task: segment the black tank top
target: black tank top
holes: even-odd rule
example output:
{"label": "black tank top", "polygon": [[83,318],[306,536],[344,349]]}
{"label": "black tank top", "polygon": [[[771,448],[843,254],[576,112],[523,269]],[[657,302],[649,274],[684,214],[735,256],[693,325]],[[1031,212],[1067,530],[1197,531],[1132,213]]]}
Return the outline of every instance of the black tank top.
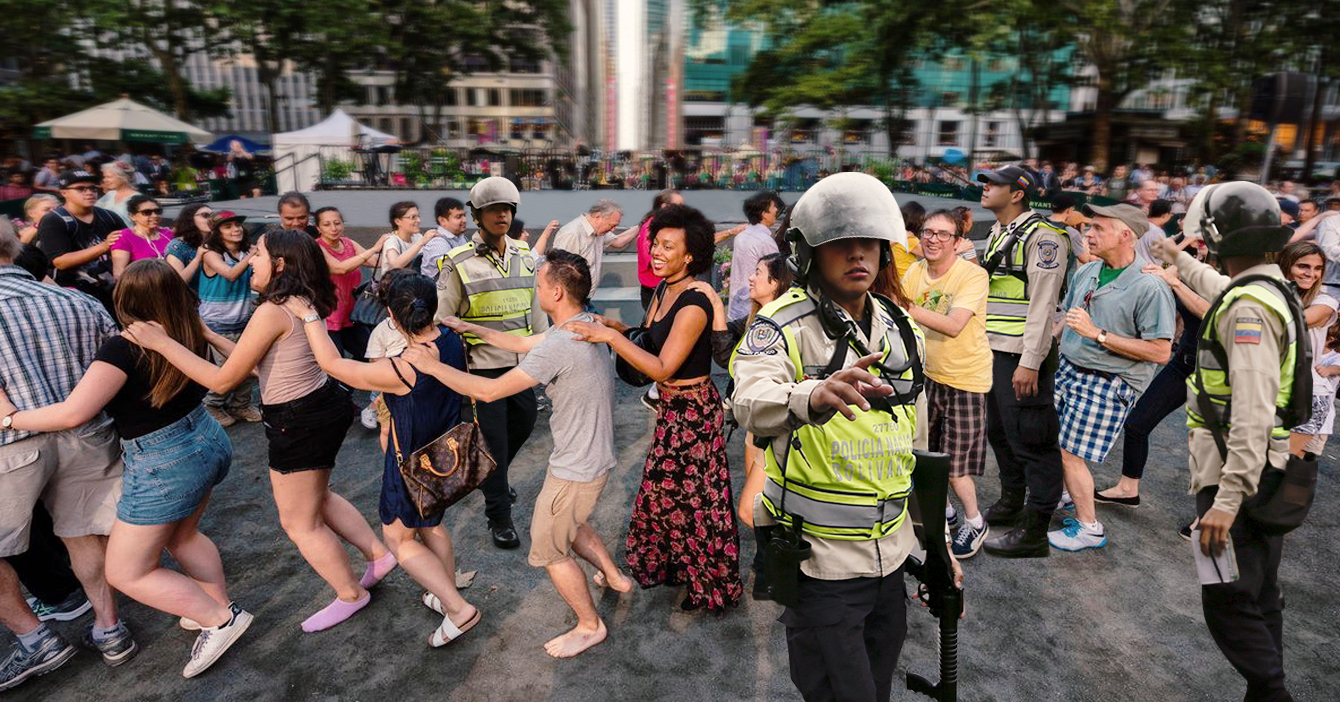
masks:
{"label": "black tank top", "polygon": [[710,334],[713,311],[711,303],[701,291],[689,290],[680,294],[671,308],[659,321],[652,322],[649,326],[652,343],[652,352],[659,355],[669,337],[677,315],[685,308],[695,306],[703,309],[707,319],[707,323],[695,341],[692,349],[682,365],[670,376],[673,381],[710,375],[712,356]]}

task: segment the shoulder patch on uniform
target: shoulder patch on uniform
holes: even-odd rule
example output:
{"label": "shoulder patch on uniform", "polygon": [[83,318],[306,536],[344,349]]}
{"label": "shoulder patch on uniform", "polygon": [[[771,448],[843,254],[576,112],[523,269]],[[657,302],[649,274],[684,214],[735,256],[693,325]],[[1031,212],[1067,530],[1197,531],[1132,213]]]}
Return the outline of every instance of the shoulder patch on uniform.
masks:
{"label": "shoulder patch on uniform", "polygon": [[1053,269],[1059,266],[1058,256],[1059,252],[1059,243],[1052,241],[1040,241],[1037,243],[1038,259],[1037,267],[1043,269]]}
{"label": "shoulder patch on uniform", "polygon": [[755,319],[752,325],[745,333],[744,342],[740,347],[740,353],[752,355],[772,355],[777,353],[776,345],[779,340],[783,340],[782,330],[776,323],[769,319],[760,317]]}
{"label": "shoulder patch on uniform", "polygon": [[1260,344],[1263,330],[1263,320],[1257,317],[1252,317],[1240,316],[1235,319],[1234,330],[1234,343],[1239,344]]}

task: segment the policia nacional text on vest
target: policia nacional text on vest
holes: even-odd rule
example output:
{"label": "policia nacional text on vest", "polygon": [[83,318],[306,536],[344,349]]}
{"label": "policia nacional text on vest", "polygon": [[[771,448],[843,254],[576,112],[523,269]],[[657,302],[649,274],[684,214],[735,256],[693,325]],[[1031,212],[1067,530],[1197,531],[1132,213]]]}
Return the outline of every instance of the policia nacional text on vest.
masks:
{"label": "policia nacional text on vest", "polygon": [[[881,359],[870,371],[895,388],[893,397],[871,399],[871,411],[858,413],[855,421],[829,422],[823,426],[803,425],[788,436],[773,438],[767,445],[763,506],[782,526],[799,526],[804,533],[825,539],[870,540],[890,535],[904,523],[913,467],[912,444],[916,418],[914,404],[923,384],[921,357],[925,339],[903,311],[885,298],[875,295],[880,304],[872,313],[884,313],[888,330]],[[826,377],[843,368],[848,348],[863,356],[868,354],[848,320],[825,320],[824,330],[832,338],[839,337],[832,359],[824,359],[826,365],[816,367],[811,359],[802,359],[792,324],[801,318],[823,313],[801,288],[794,288],[761,310],[744,343],[761,349],[780,336],[796,373],[795,380]],[[835,324],[845,324],[849,327],[833,334]]]}

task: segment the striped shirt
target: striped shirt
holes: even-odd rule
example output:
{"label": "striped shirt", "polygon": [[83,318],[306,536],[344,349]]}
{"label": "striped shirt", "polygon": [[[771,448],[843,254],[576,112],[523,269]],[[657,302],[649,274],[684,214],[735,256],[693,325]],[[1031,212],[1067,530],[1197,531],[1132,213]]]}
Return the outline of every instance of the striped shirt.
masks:
{"label": "striped shirt", "polygon": [[[82,377],[105,339],[118,333],[118,329],[108,313],[97,300],[80,292],[41,284],[19,267],[0,265],[0,382],[9,398],[21,410],[33,409],[64,401]],[[7,445],[32,436],[34,432],[0,431],[0,445]]]}

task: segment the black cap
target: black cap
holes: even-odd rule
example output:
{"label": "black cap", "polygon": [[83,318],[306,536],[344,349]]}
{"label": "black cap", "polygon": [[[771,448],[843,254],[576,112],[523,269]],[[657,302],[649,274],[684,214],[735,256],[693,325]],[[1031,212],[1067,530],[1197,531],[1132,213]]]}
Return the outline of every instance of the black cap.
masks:
{"label": "black cap", "polygon": [[982,183],[1008,184],[1013,189],[1022,190],[1030,194],[1035,190],[1037,185],[1034,176],[1024,168],[1017,166],[1008,166],[997,170],[980,173],[976,179]]}
{"label": "black cap", "polygon": [[83,169],[72,169],[61,172],[59,179],[59,187],[63,189],[67,188],[77,183],[98,183],[101,179],[88,171]]}

